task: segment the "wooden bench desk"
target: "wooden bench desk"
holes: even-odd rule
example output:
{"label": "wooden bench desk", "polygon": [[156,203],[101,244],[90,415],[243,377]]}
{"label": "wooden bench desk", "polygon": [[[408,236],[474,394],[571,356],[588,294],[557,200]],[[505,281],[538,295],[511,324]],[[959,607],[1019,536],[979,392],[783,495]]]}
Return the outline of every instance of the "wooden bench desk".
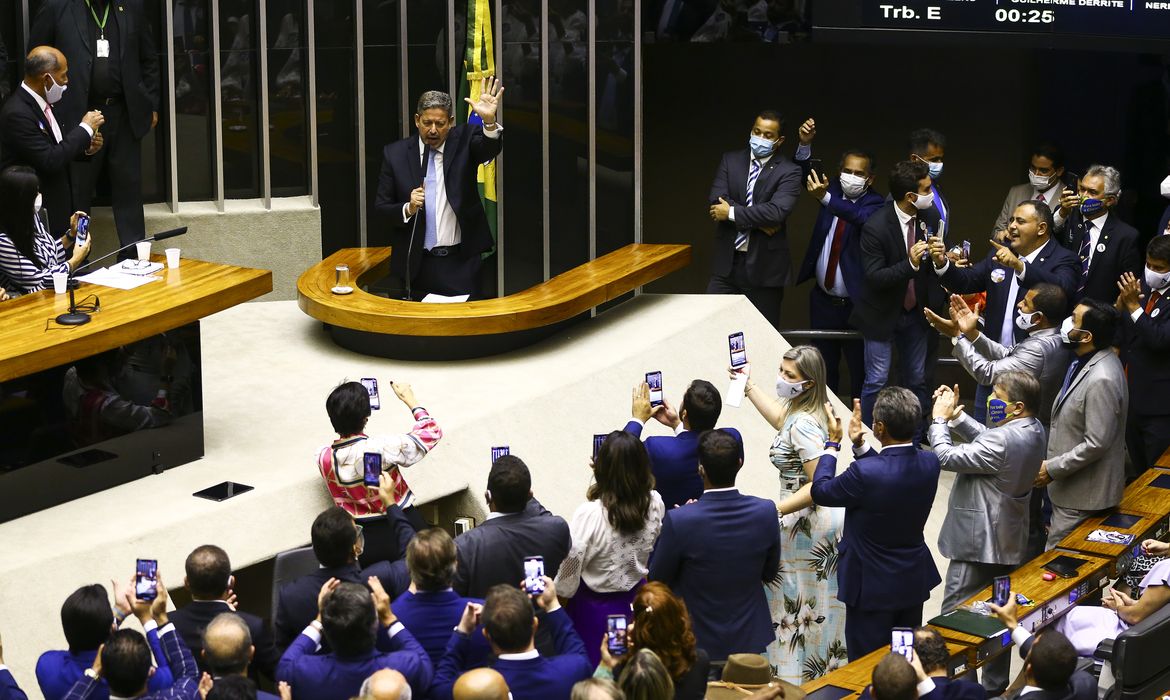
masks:
{"label": "wooden bench desk", "polygon": [[[1086,520],[1057,545],[1059,549],[1085,553],[1109,559],[1113,562],[1108,571],[1109,578],[1118,578],[1126,572],[1134,559],[1140,553],[1141,543],[1148,538],[1161,539],[1170,531],[1170,517],[1121,509],[1116,514],[1137,517],[1137,521],[1127,529],[1103,524],[1114,514],[1097,516]],[[1093,530],[1104,529],[1134,535],[1134,539],[1128,544],[1112,544],[1088,541],[1087,537]]]}
{"label": "wooden bench desk", "polygon": [[[803,684],[800,688],[809,693],[827,686],[836,686],[860,692],[870,684],[874,668],[891,650],[887,647],[883,647],[868,654],[813,681]],[[967,672],[969,660],[972,650],[969,646],[947,640],[947,647],[949,654],[947,665],[948,677],[952,678]]]}
{"label": "wooden bench desk", "polygon": [[1151,482],[1161,476],[1170,476],[1170,469],[1152,468],[1147,470],[1136,480],[1126,488],[1123,497],[1120,507],[1133,512],[1141,512],[1163,517],[1170,515],[1170,489],[1151,486]]}
{"label": "wooden bench desk", "polygon": [[[540,284],[504,297],[452,304],[434,304],[390,299],[367,293],[362,287],[385,277],[389,273],[390,247],[342,249],[306,271],[298,280],[298,305],[306,314],[327,324],[336,343],[365,354],[404,359],[459,359],[491,355],[537,342],[587,315],[589,310],[690,264],[690,245],[631,244],[581,265]],[[346,295],[333,294],[336,265],[348,265],[354,292]]]}
{"label": "wooden bench desk", "polygon": [[1155,466],[1170,469],[1170,448],[1168,448],[1155,463],[1154,467]]}
{"label": "wooden bench desk", "polygon": [[[1033,633],[1056,620],[1078,601],[1090,596],[1108,584],[1108,571],[1112,564],[1111,560],[1089,554],[1052,550],[1023,565],[1011,574],[1012,591],[1022,594],[1035,602],[1035,606],[1019,607],[1019,623]],[[989,639],[960,632],[933,624],[946,641],[971,647],[973,651],[972,668],[978,667],[1012,647],[1011,637],[1006,629]],[[1045,572],[1043,566],[1061,554],[1087,560],[1079,569],[1076,577],[1045,581],[1042,577]],[[992,593],[990,585],[963,603],[971,606],[976,602],[990,600]]]}

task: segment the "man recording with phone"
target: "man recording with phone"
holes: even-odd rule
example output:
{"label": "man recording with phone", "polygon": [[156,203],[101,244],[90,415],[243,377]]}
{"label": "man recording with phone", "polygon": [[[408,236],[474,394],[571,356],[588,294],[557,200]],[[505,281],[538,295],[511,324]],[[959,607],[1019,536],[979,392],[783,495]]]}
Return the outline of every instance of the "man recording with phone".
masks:
{"label": "man recording with phone", "polygon": [[413,118],[418,135],[385,146],[375,205],[376,210],[393,223],[390,274],[401,281],[408,300],[422,300],[429,292],[446,296],[470,295],[473,299],[481,295],[480,270],[482,256],[493,249],[494,242],[477,187],[478,166],[495,158],[501,152],[503,128],[497,118],[504,89],[496,77],[485,77],[477,99],[464,98],[478,119],[457,125],[450,94],[430,90],[421,95]]}
{"label": "man recording with phone", "polygon": [[[997,576],[1008,574],[1026,560],[1031,487],[1045,455],[1046,432],[1035,415],[1040,395],[1039,380],[1027,373],[1010,371],[997,375],[988,406],[990,429],[966,415],[958,402],[958,386],[936,389],[929,438],[942,469],[956,474],[938,543],[940,553],[949,559],[941,613],[948,613],[989,584]],[[984,666],[982,685],[994,697],[1008,686],[1010,660],[1003,655]],[[954,431],[965,443],[954,445],[950,432]]]}

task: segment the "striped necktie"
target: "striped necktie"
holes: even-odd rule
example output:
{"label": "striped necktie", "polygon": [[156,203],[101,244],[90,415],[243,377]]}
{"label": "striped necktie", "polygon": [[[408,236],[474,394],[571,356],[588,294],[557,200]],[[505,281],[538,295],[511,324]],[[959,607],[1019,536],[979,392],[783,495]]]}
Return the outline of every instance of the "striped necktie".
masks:
{"label": "striped necktie", "polygon": [[[758,159],[752,158],[751,165],[746,186],[746,206],[753,206],[753,190],[761,169],[760,163]],[[746,251],[750,229],[739,229],[736,234],[734,246],[736,250]]]}
{"label": "striped necktie", "polygon": [[1082,272],[1077,291],[1078,296],[1082,295],[1087,283],[1089,273],[1091,245],[1091,234],[1093,227],[1093,221],[1085,220],[1084,225],[1085,231],[1081,243],[1078,254],[1080,258],[1082,268]]}

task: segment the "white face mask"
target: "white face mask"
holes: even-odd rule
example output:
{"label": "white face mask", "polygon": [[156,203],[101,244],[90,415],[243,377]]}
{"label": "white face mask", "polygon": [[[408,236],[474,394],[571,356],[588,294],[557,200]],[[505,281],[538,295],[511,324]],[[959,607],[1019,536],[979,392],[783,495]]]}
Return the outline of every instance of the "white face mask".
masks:
{"label": "white face mask", "polygon": [[1030,170],[1028,174],[1030,184],[1037,190],[1042,192],[1047,190],[1052,185],[1052,178],[1047,176],[1038,175]]}
{"label": "white face mask", "polygon": [[867,188],[866,179],[862,177],[849,173],[843,173],[839,176],[843,194],[848,198],[853,199],[857,199],[864,193]]}
{"label": "white face mask", "polygon": [[1170,272],[1164,273],[1159,273],[1154,271],[1147,265],[1144,269],[1144,278],[1147,285],[1153,290],[1159,291],[1170,285]]}
{"label": "white face mask", "polygon": [[34,211],[38,213],[40,212],[42,208],[43,200],[42,196],[39,192],[34,201]]}
{"label": "white face mask", "polygon": [[1160,183],[1160,192],[1163,197],[1170,198],[1170,176],[1168,176]]}
{"label": "white face mask", "polygon": [[784,399],[793,399],[801,395],[805,391],[804,382],[798,382],[794,383],[784,380],[782,376],[778,374],[776,382],[776,392],[778,397]]}
{"label": "white face mask", "polygon": [[51,74],[48,74],[53,85],[47,89],[45,97],[46,102],[51,105],[55,104],[61,99],[67,88],[67,85],[62,85],[57,83]]}
{"label": "white face mask", "polygon": [[1036,318],[1040,312],[1035,311],[1030,313],[1026,313],[1020,312],[1016,317],[1015,322],[1018,328],[1025,331],[1030,331],[1036,324]]}
{"label": "white face mask", "polygon": [[1075,329],[1074,321],[1072,317],[1068,317],[1063,321],[1060,331],[1060,335],[1062,342],[1068,345],[1076,345],[1083,342],[1083,338],[1080,340],[1072,340],[1069,335],[1071,331]]}
{"label": "white face mask", "polygon": [[933,191],[924,195],[916,193],[917,197],[913,203],[918,210],[924,210],[933,206],[934,200],[934,195]]}

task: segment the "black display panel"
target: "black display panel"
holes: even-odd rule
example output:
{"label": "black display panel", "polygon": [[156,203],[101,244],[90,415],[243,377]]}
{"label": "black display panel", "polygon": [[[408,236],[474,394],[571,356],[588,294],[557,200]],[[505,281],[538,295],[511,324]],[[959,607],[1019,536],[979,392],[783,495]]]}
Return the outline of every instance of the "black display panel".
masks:
{"label": "black display panel", "polygon": [[1075,36],[1092,36],[1162,38],[1170,36],[1170,2],[1149,0],[816,0],[813,19],[814,28],[864,29],[1015,33]]}

